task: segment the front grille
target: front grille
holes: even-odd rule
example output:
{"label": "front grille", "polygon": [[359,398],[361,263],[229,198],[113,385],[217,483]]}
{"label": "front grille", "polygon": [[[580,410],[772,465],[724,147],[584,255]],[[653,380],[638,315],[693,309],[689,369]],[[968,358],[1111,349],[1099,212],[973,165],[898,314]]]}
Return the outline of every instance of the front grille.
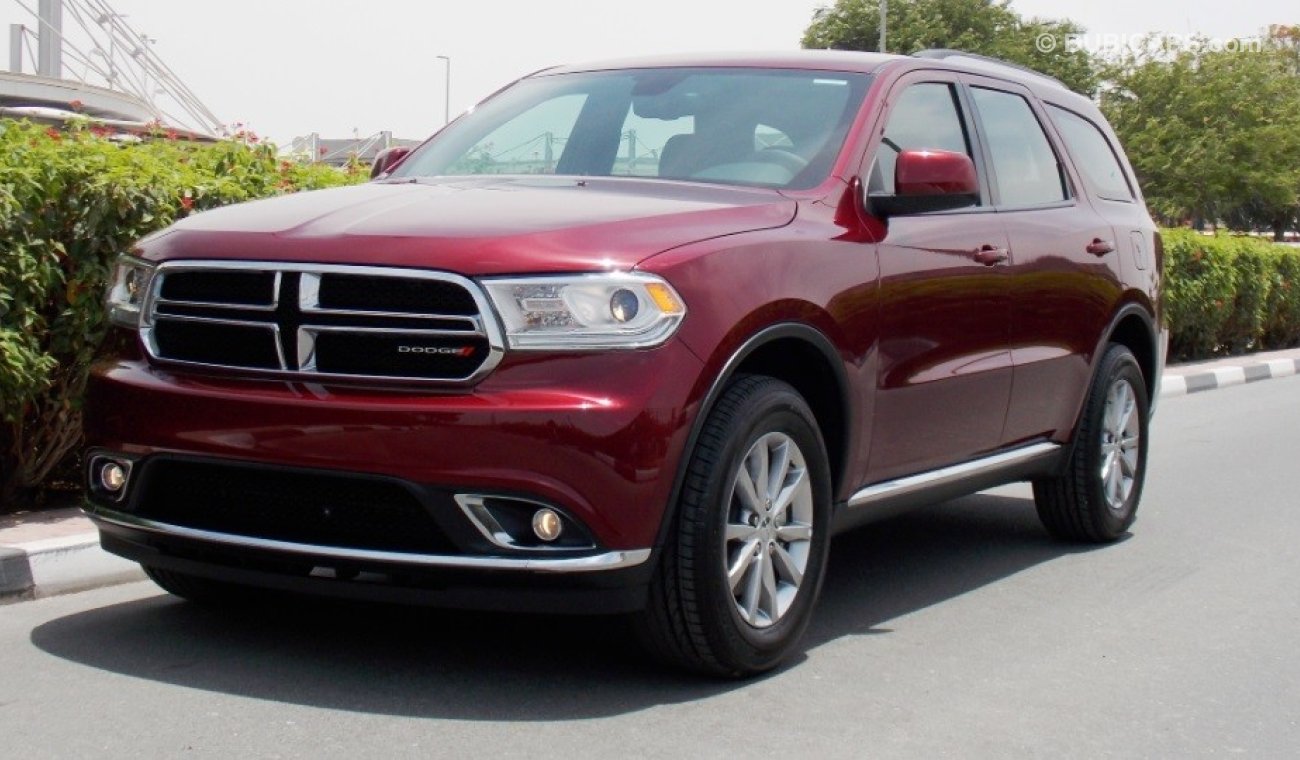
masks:
{"label": "front grille", "polygon": [[415,553],[454,553],[457,549],[435,523],[428,510],[410,490],[398,482],[377,477],[167,458],[150,459],[139,476],[141,489],[131,508],[140,517],[183,527],[309,545]]}
{"label": "front grille", "polygon": [[444,273],[371,267],[323,266],[271,263],[183,262],[163,263],[155,276],[142,323],[142,336],[152,358],[162,361],[253,372],[299,375],[317,379],[340,378],[468,383],[483,377],[500,358],[502,342],[494,318],[483,308],[477,285],[467,279]]}

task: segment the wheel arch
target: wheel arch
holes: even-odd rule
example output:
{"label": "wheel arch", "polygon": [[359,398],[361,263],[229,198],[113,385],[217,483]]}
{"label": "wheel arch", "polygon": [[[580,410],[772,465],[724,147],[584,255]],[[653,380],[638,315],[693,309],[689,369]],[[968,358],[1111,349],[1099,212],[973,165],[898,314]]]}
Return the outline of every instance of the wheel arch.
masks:
{"label": "wheel arch", "polygon": [[1140,303],[1130,302],[1121,307],[1117,312],[1094,352],[1092,371],[1094,377],[1108,343],[1117,343],[1125,346],[1133,353],[1142,372],[1149,402],[1154,403],[1154,399],[1158,396],[1160,375],[1163,364],[1160,359],[1161,342],[1149,308]]}
{"label": "wheel arch", "polygon": [[[1161,344],[1150,307],[1137,300],[1124,303],[1116,312],[1094,348],[1090,363],[1089,378],[1089,389],[1095,381],[1108,345],[1113,342],[1123,345],[1133,353],[1141,371],[1148,398],[1149,414],[1153,411],[1159,390],[1159,380],[1163,365],[1160,354]],[[1061,458],[1062,467],[1070,461],[1074,448],[1078,442],[1077,432],[1086,408],[1088,394],[1085,390],[1074,419],[1065,456]]]}
{"label": "wheel arch", "polygon": [[674,519],[692,452],[710,411],[730,381],[740,374],[761,374],[788,382],[806,400],[817,422],[827,449],[833,492],[840,486],[845,475],[851,447],[852,411],[848,373],[834,344],[823,332],[808,324],[799,322],[781,322],[756,331],[728,356],[703,397],[689,431],[677,469],[655,545],[661,548]]}

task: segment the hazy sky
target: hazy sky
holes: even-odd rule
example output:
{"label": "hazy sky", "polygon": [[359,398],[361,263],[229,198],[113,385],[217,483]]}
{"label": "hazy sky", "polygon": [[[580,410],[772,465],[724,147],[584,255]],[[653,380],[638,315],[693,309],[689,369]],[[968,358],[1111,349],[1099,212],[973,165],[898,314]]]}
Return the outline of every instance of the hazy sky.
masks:
{"label": "hazy sky", "polygon": [[[443,122],[444,54],[452,58],[451,112],[458,113],[514,78],[549,65],[631,55],[710,50],[766,50],[795,48],[815,9],[828,0],[454,0],[368,0],[218,0],[199,3],[153,0],[108,0],[130,25],[156,39],[155,50],[221,120],[244,123],[281,144],[313,130],[334,138],[389,129],[402,137],[424,137]],[[1012,5],[1025,16],[1068,17],[1084,24],[1091,33],[1135,36],[1148,31],[1230,37],[1252,35],[1270,23],[1300,23],[1300,6],[1292,0],[1017,0]],[[29,18],[15,0],[0,0],[0,22],[29,24]]]}

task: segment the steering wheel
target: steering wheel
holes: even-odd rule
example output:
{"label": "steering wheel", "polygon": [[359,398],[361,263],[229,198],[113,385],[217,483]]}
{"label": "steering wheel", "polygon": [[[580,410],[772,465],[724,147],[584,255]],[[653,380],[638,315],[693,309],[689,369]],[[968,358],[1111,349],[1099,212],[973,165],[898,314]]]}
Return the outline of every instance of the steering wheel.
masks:
{"label": "steering wheel", "polygon": [[796,154],[781,148],[768,147],[754,153],[751,158],[759,162],[777,165],[787,170],[792,177],[797,175],[808,165],[808,161]]}

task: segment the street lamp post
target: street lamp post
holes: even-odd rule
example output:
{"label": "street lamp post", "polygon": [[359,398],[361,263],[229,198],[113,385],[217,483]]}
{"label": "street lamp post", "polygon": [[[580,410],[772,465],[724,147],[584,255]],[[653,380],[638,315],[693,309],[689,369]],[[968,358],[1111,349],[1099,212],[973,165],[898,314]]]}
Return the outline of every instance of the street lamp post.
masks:
{"label": "street lamp post", "polygon": [[879,52],[883,53],[887,53],[886,37],[887,39],[887,12],[888,0],[880,0],[879,9]]}
{"label": "street lamp post", "polygon": [[448,124],[450,119],[450,93],[451,71],[451,60],[449,56],[439,55],[436,58],[441,59],[445,62],[445,88],[444,125]]}

